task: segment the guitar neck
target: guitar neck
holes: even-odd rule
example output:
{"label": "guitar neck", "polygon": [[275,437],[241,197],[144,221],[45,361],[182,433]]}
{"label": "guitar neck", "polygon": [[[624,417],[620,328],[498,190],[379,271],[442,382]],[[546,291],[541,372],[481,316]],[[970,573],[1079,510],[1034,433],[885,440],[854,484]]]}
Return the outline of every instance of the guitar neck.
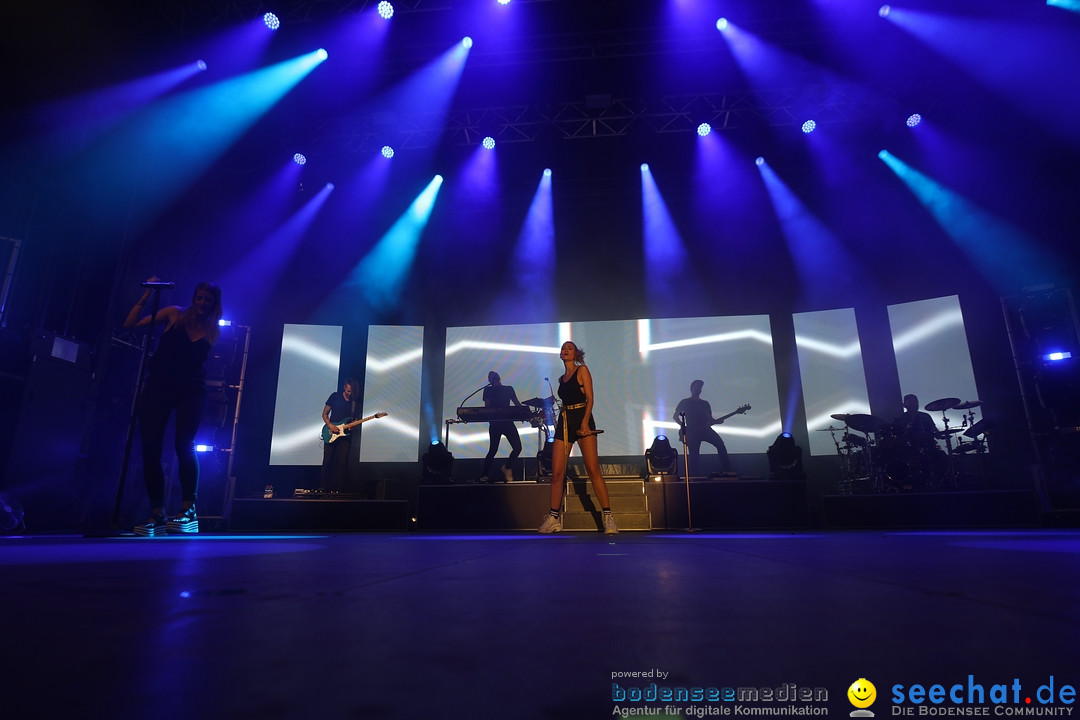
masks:
{"label": "guitar neck", "polygon": [[379,416],[377,414],[362,418],[357,420],[341,426],[342,430],[347,430],[359,425],[370,420],[374,419]]}
{"label": "guitar neck", "polygon": [[722,416],[713,420],[711,424],[717,424],[721,423],[727,419],[739,414],[743,413],[750,409],[749,406],[743,406],[732,412]]}

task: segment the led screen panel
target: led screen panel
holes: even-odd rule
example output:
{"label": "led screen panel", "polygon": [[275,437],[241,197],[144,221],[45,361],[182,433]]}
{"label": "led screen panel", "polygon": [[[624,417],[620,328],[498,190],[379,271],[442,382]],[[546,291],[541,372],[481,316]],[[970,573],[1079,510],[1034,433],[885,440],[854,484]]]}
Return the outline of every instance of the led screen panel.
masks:
{"label": "led screen panel", "polygon": [[[725,318],[694,318],[448,328],[443,415],[453,419],[460,404],[479,406],[489,370],[499,372],[504,384],[513,386],[520,401],[557,395],[558,378],[564,369],[557,355],[562,342],[570,338],[586,351],[586,362],[593,374],[597,424],[604,432],[599,441],[601,456],[642,455],[658,433],[677,439],[677,424],[672,416],[679,400],[689,395],[689,384],[697,378],[706,382],[702,397],[711,403],[714,417],[727,414],[748,403],[752,408],[717,427],[730,453],[763,453],[781,429],[771,332],[767,315]],[[483,458],[489,443],[486,423],[452,424],[449,447],[456,457]],[[543,430],[519,422],[525,455],[536,454]],[[504,440],[499,456],[509,451]]]}
{"label": "led screen panel", "polygon": [[854,308],[841,309],[794,314],[793,319],[811,455],[834,455],[838,453],[837,445],[846,446],[844,422],[830,416],[834,414],[870,414],[870,407],[865,373]]}
{"label": "led screen panel", "polygon": [[326,400],[337,388],[339,371],[342,330],[341,326],[303,325],[286,324],[283,329],[282,344],[274,418],[271,440],[270,465],[322,465],[321,431],[323,427],[321,415]]}
{"label": "led screen panel", "polygon": [[386,417],[370,420],[360,426],[360,462],[416,462],[419,458],[419,449],[424,328],[420,326],[370,326],[368,330],[368,347],[363,388],[363,418],[382,412],[388,413]]}
{"label": "led screen panel", "polygon": [[[939,298],[888,306],[888,313],[902,396],[915,393],[922,408],[936,400],[956,398],[963,402],[979,400],[959,299],[956,295]],[[946,418],[950,428],[966,427],[973,417],[977,423],[984,408],[977,407],[969,410],[952,409],[929,412],[939,430],[944,430]],[[961,438],[949,438],[954,445]],[[897,398],[898,407],[902,398]]]}

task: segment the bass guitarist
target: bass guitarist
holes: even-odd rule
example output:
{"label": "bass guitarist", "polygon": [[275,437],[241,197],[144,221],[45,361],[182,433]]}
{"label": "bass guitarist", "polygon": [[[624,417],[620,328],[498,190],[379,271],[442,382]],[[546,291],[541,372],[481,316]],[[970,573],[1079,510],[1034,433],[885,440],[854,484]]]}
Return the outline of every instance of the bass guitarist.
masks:
{"label": "bass guitarist", "polygon": [[323,460],[320,475],[320,490],[339,493],[344,489],[348,471],[348,460],[351,448],[350,437],[346,434],[336,437],[342,433],[340,425],[355,416],[359,391],[359,382],[350,376],[345,382],[341,391],[332,393],[326,401],[322,414],[325,436],[327,428],[334,442],[323,442]]}
{"label": "bass guitarist", "polygon": [[[713,417],[710,403],[700,397],[705,382],[699,379],[692,382],[690,388],[691,396],[683,399],[678,403],[673,418],[680,424],[681,434],[685,433],[689,468],[692,475],[699,471],[697,464],[702,441],[711,444],[716,448],[721,472],[726,473],[730,472],[729,458],[725,443],[712,426],[716,424],[721,424],[727,416],[718,419]],[[740,411],[749,410],[747,406]]]}

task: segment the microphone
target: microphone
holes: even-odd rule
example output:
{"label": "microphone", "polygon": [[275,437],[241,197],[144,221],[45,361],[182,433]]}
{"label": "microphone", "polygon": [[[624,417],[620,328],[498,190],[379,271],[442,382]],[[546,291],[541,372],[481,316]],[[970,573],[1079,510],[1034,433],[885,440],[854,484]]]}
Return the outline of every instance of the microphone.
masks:
{"label": "microphone", "polygon": [[144,281],[140,285],[145,288],[160,288],[171,289],[175,288],[175,283],[167,281]]}

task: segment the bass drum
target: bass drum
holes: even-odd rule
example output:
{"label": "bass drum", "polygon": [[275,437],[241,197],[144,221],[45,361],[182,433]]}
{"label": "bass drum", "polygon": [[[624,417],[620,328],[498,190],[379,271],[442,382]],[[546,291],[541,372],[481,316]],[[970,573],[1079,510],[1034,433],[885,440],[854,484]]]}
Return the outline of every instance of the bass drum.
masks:
{"label": "bass drum", "polygon": [[941,487],[948,472],[948,455],[939,448],[915,447],[904,445],[891,450],[884,461],[885,489],[890,492],[923,492],[935,490]]}

